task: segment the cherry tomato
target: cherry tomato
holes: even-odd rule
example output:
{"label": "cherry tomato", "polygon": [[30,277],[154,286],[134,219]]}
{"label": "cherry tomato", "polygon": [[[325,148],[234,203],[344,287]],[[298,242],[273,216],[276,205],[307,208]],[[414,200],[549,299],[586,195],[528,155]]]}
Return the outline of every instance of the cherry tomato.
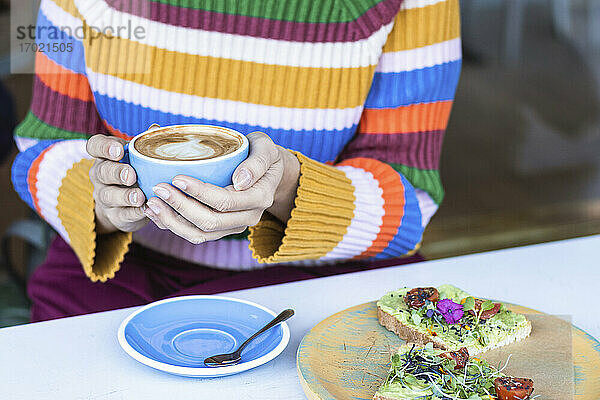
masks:
{"label": "cherry tomato", "polygon": [[494,380],[495,389],[498,400],[524,400],[529,398],[534,389],[532,380],[527,378],[499,377]]}
{"label": "cherry tomato", "polygon": [[418,309],[424,305],[426,300],[431,300],[429,301],[435,302],[439,300],[439,293],[437,289],[433,287],[426,287],[424,288],[415,288],[411,290],[405,295],[404,300],[406,304],[410,307]]}
{"label": "cherry tomato", "polygon": [[[486,320],[491,318],[495,315],[500,311],[501,305],[500,303],[494,303],[494,307],[492,309],[484,311],[481,313],[480,320]],[[478,315],[481,309],[481,307],[484,302],[484,300],[480,299],[475,299],[475,305],[474,310],[469,310],[469,312],[473,315]]]}
{"label": "cherry tomato", "polygon": [[456,363],[455,370],[462,369],[465,367],[469,357],[468,348],[462,347],[457,351],[441,353],[440,356],[449,359],[454,360]]}

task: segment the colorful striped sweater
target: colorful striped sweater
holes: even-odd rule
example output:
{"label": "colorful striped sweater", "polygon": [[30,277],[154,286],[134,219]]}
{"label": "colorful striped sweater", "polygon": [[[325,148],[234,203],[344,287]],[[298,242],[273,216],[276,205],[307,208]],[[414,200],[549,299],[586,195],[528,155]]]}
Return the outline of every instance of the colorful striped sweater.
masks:
{"label": "colorful striped sweater", "polygon": [[[458,0],[42,0],[38,21],[38,42],[68,44],[72,51],[37,53],[33,100],[29,114],[16,130],[15,138],[20,151],[13,165],[13,187],[75,250],[87,275],[94,281],[113,277],[132,240],[173,256],[216,267],[237,269],[256,268],[268,263],[308,260],[327,262],[357,258],[391,258],[413,252],[419,246],[424,228],[444,197],[438,167],[442,142],[460,72],[461,56]],[[251,228],[249,236],[235,236],[195,246],[151,224],[136,233],[95,234],[93,190],[88,174],[92,162],[85,150],[85,139],[98,132],[128,139],[155,123],[162,125],[193,123],[222,125],[244,132],[263,131],[278,144],[296,152],[302,168],[293,214],[285,227],[266,212],[259,224]],[[114,28],[127,25],[145,34],[141,38]],[[76,32],[93,32],[84,38]]]}

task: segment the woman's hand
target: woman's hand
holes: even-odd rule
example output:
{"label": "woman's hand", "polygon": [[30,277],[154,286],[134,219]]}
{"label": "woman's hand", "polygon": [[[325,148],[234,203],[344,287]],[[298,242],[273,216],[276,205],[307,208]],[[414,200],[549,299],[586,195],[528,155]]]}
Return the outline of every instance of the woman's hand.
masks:
{"label": "woman's hand", "polygon": [[277,145],[264,133],[253,133],[246,136],[251,144],[248,158],[238,166],[233,175],[234,185],[223,188],[212,185],[187,176],[179,175],[174,178],[171,185],[164,183],[158,185],[153,189],[159,198],[154,197],[148,200],[145,213],[160,229],[167,229],[195,244],[218,239],[224,236],[242,232],[248,227],[258,223],[264,211],[269,212],[285,223],[289,219],[296,195],[300,169],[299,161],[292,153]]}
{"label": "woman's hand", "polygon": [[95,160],[89,174],[94,187],[94,193],[97,233],[110,233],[118,230],[128,232],[132,232],[138,230],[147,224],[148,220],[145,216],[142,209],[145,199],[143,192],[139,188],[133,187],[137,180],[135,171],[130,165],[118,163],[124,155],[124,140],[118,138],[101,135],[94,135],[87,142],[86,150]]}

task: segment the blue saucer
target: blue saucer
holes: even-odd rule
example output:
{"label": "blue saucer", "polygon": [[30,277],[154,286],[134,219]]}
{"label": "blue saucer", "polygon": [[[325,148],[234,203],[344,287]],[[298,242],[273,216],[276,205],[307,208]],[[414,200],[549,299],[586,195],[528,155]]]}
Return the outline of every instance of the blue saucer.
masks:
{"label": "blue saucer", "polygon": [[137,310],[123,321],[118,331],[119,343],[126,353],[138,361],[153,368],[173,374],[194,377],[215,377],[235,374],[261,365],[273,359],[283,351],[288,343],[290,334],[287,324],[283,323],[264,333],[248,345],[242,354],[242,361],[237,365],[215,368],[206,367],[202,361],[209,356],[232,352],[249,337],[277,315],[272,311],[255,303],[237,299],[215,296],[205,296],[201,295],[172,298],[152,303]]}

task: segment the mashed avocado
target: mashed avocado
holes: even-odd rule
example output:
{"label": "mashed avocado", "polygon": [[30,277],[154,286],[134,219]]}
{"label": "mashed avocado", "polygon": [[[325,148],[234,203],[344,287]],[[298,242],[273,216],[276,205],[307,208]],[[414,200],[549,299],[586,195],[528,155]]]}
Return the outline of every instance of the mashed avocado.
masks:
{"label": "mashed avocado", "polygon": [[[410,309],[404,301],[404,296],[412,288],[403,288],[386,294],[377,302],[377,306],[387,313],[395,317],[402,323],[426,335],[437,337],[447,345],[450,350],[457,350],[462,347],[467,347],[470,354],[476,354],[486,349],[510,342],[515,333],[526,329],[529,323],[523,315],[514,313],[508,310],[505,305],[502,305],[499,312],[488,320],[480,321],[466,312],[459,324],[448,324],[441,318],[426,318],[426,310],[436,308],[433,303],[427,305],[418,310]],[[471,295],[451,285],[443,285],[438,288],[440,300],[449,299],[460,304],[462,300]]]}
{"label": "mashed avocado", "polygon": [[430,389],[425,387],[425,385],[421,385],[421,388],[411,388],[403,387],[401,383],[396,382],[387,385],[381,388],[378,392],[381,396],[392,397],[390,398],[407,399],[422,398],[422,396],[432,396],[434,392]]}

